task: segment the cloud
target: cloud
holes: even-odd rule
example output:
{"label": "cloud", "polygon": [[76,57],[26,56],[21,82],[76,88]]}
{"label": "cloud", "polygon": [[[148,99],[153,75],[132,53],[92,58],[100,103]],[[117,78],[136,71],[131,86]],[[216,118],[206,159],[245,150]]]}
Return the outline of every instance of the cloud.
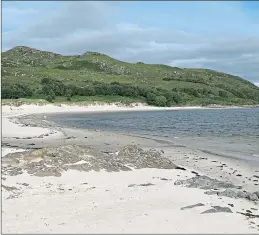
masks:
{"label": "cloud", "polygon": [[[3,33],[3,50],[19,45],[24,45],[65,54],[81,54],[87,51],[96,51],[105,53],[118,59],[134,62],[141,61],[148,63],[156,63],[182,67],[192,67],[209,68],[238,75],[248,79],[253,82],[258,81],[259,73],[259,40],[258,23],[259,17],[251,19],[242,9],[242,5],[237,2],[230,3],[220,2],[202,2],[190,3],[168,2],[165,8],[161,6],[164,4],[154,5],[142,2],[121,3],[99,2],[60,2],[60,6],[55,8],[53,12],[49,11],[39,12],[42,18],[37,17],[32,24],[19,25],[12,30]],[[143,3],[143,18],[134,16],[134,10],[138,9]],[[22,13],[16,13],[16,21],[20,21]],[[7,24],[6,15],[3,19],[3,25]],[[9,10],[3,9],[3,13]],[[127,14],[130,10],[131,15]]]}
{"label": "cloud", "polygon": [[46,38],[51,38],[62,37],[66,35],[74,32],[78,30],[101,30],[105,28],[108,24],[110,15],[109,7],[105,5],[101,2],[65,2],[63,7],[57,12],[53,12],[46,18],[34,24],[27,28],[25,37]]}
{"label": "cloud", "polygon": [[[6,7],[2,12],[2,18],[6,20],[5,21],[3,25],[3,31],[8,31],[12,28],[17,27],[21,27],[25,24],[27,23],[38,14],[38,11],[35,9],[29,8],[25,9],[21,9],[12,7]],[[20,20],[15,20],[18,18]]]}
{"label": "cloud", "polygon": [[[7,43],[12,44],[16,44],[20,41],[24,40],[24,41],[32,39],[40,39],[42,40],[50,38],[59,38],[75,32],[79,30],[100,30],[104,28],[108,25],[110,14],[110,7],[100,2],[65,2],[58,11],[51,12],[35,22],[25,27],[21,27],[13,32],[9,32],[5,33],[4,38]],[[22,14],[26,14],[26,9],[19,9],[16,10],[22,13]],[[19,38],[15,37],[19,34]],[[17,19],[20,17],[16,15]],[[8,7],[5,11],[8,11]]]}

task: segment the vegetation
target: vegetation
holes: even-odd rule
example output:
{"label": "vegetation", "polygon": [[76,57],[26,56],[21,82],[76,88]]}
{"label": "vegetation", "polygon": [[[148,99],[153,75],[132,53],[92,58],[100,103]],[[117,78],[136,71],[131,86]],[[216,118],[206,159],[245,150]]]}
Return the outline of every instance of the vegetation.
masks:
{"label": "vegetation", "polygon": [[52,102],[66,101],[67,102],[79,102],[100,100],[110,102],[111,100],[114,102],[118,101],[127,103],[134,102],[145,102],[150,105],[162,106],[183,105],[207,105],[211,104],[234,105],[259,104],[259,88],[246,80],[239,77],[206,69],[184,69],[162,65],[156,65],[146,64],[142,62],[132,63],[128,63],[117,60],[103,54],[95,52],[87,52],[80,56],[65,56],[49,52],[42,51],[27,47],[16,47],[8,51],[2,53],[2,99],[9,99],[28,98],[32,99],[39,98]]}

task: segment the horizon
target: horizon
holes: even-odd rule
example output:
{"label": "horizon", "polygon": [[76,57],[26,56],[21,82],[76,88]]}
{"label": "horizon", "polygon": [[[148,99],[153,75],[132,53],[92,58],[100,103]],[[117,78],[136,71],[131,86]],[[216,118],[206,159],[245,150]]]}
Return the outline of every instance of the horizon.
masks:
{"label": "horizon", "polygon": [[239,76],[259,86],[259,73],[258,69],[259,59],[259,30],[255,30],[259,27],[259,2],[74,2],[59,2],[55,1],[49,2],[34,1],[28,2],[4,2],[2,4],[2,52],[17,46],[26,46],[40,50],[53,52],[64,55],[81,54],[87,51],[93,51],[106,54],[116,59],[133,63],[140,61],[151,64],[164,64],[175,67],[211,69]]}

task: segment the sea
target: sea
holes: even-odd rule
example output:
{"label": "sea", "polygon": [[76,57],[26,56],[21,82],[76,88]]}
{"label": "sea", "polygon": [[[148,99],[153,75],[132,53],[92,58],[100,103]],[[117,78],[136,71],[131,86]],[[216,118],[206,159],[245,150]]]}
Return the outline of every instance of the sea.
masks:
{"label": "sea", "polygon": [[201,150],[206,152],[239,159],[247,160],[259,165],[259,108],[239,108],[237,109],[205,109],[183,110],[149,111],[106,112],[104,113],[75,113],[50,115],[50,119],[59,124],[69,127],[84,129],[104,130],[105,131],[141,136],[157,139],[168,140],[175,144],[182,145],[192,148]]}

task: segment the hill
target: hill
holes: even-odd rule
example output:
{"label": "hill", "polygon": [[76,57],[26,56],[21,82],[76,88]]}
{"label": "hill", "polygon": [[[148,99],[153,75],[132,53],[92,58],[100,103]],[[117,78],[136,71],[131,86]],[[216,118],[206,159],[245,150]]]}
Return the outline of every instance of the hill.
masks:
{"label": "hill", "polygon": [[215,104],[230,105],[259,104],[259,88],[248,81],[239,77],[228,74],[207,69],[192,69],[173,67],[157,64],[146,64],[142,62],[134,63],[123,62],[112,58],[104,54],[93,52],[87,52],[81,55],[69,56],[39,50],[22,46],[17,46],[12,49],[2,53],[2,98],[7,99],[27,97],[28,98],[44,98],[51,102],[55,101],[66,100],[71,101],[84,100],[122,101],[131,102],[142,101],[152,105],[164,106],[179,105],[202,105]]}

